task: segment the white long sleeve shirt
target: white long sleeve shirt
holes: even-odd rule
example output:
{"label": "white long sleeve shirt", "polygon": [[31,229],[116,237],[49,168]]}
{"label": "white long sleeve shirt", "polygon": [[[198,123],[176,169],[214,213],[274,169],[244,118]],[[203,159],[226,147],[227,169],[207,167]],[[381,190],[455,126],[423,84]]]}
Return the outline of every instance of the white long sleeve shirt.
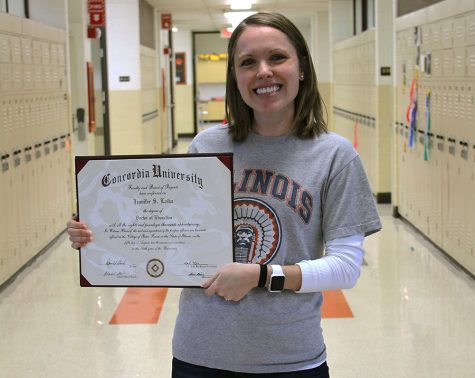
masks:
{"label": "white long sleeve shirt", "polygon": [[296,293],[305,293],[336,289],[346,289],[354,287],[360,274],[364,253],[363,244],[364,234],[358,234],[350,236],[327,241],[325,245],[325,254],[322,258],[314,260],[304,260],[298,263],[302,273],[302,284],[300,290]]}

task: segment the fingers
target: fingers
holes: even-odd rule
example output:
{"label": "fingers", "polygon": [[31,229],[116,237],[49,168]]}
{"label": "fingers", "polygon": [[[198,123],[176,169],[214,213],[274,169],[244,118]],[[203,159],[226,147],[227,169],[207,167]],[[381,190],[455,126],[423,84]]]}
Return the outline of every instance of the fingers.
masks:
{"label": "fingers", "polygon": [[78,221],[77,218],[73,218],[67,222],[67,226],[69,230],[69,228],[78,229],[87,229],[87,225],[85,223],[81,222]]}
{"label": "fingers", "polygon": [[74,249],[78,249],[82,248],[89,243],[76,242],[72,242],[74,243],[71,243],[71,247]]}
{"label": "fingers", "polygon": [[208,289],[213,283],[217,278],[219,274],[219,272],[215,274],[211,277],[212,278],[207,279],[201,286],[206,289]]}
{"label": "fingers", "polygon": [[222,266],[215,275],[203,283],[202,287],[206,289],[205,294],[209,296],[217,295],[226,300],[239,301],[246,296],[251,289],[256,286],[255,282],[259,272],[259,267],[255,264],[244,264],[233,263]]}
{"label": "fingers", "polygon": [[88,228],[86,224],[78,221],[74,219],[72,219],[67,222],[67,231],[69,236],[69,240],[73,243],[71,245],[73,249],[78,249],[83,247],[87,244],[92,241],[92,232]]}

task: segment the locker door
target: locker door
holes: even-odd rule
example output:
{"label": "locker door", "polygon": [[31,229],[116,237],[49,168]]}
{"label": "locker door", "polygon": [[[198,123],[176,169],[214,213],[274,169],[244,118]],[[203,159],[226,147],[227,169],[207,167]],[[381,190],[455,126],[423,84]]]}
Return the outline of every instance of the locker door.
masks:
{"label": "locker door", "polygon": [[[8,227],[8,219],[7,217],[9,213],[7,209],[4,210],[4,215],[0,217],[0,285],[7,280],[9,276],[9,256],[7,255],[8,251],[8,239],[7,235],[9,230]],[[8,173],[8,169],[9,159],[7,159],[6,154],[4,150],[0,150],[0,201],[2,205],[3,210],[8,202],[6,197],[7,193],[7,189]],[[1,109],[1,103],[0,105],[0,111]],[[0,139],[0,143],[2,142]]]}

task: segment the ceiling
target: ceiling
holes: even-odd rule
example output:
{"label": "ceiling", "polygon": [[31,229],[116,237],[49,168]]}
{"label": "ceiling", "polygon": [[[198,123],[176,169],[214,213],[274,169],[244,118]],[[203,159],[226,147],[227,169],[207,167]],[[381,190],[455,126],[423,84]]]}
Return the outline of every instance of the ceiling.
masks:
{"label": "ceiling", "polygon": [[[222,13],[230,10],[230,0],[145,0],[161,13],[172,13],[172,24],[179,29],[186,29],[196,31],[210,31],[214,30],[219,31],[230,25]],[[324,11],[328,9],[328,0],[255,0],[251,10],[258,11],[272,11],[282,13],[294,22],[298,26],[307,28],[310,24],[310,19],[312,15],[319,11]]]}

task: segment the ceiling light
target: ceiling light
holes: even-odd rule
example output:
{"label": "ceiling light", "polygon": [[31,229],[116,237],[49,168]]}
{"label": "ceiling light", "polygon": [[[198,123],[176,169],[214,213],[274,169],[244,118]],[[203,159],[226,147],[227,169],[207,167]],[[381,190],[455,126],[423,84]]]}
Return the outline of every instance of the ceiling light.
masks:
{"label": "ceiling light", "polygon": [[178,32],[179,29],[176,27],[172,27],[172,32]]}
{"label": "ceiling light", "polygon": [[230,8],[233,10],[238,10],[251,9],[252,7],[253,1],[251,0],[231,0]]}
{"label": "ceiling light", "polygon": [[248,11],[234,11],[232,12],[226,12],[224,13],[224,17],[229,20],[230,23],[234,26],[238,24],[243,20],[249,16],[258,12]]}

